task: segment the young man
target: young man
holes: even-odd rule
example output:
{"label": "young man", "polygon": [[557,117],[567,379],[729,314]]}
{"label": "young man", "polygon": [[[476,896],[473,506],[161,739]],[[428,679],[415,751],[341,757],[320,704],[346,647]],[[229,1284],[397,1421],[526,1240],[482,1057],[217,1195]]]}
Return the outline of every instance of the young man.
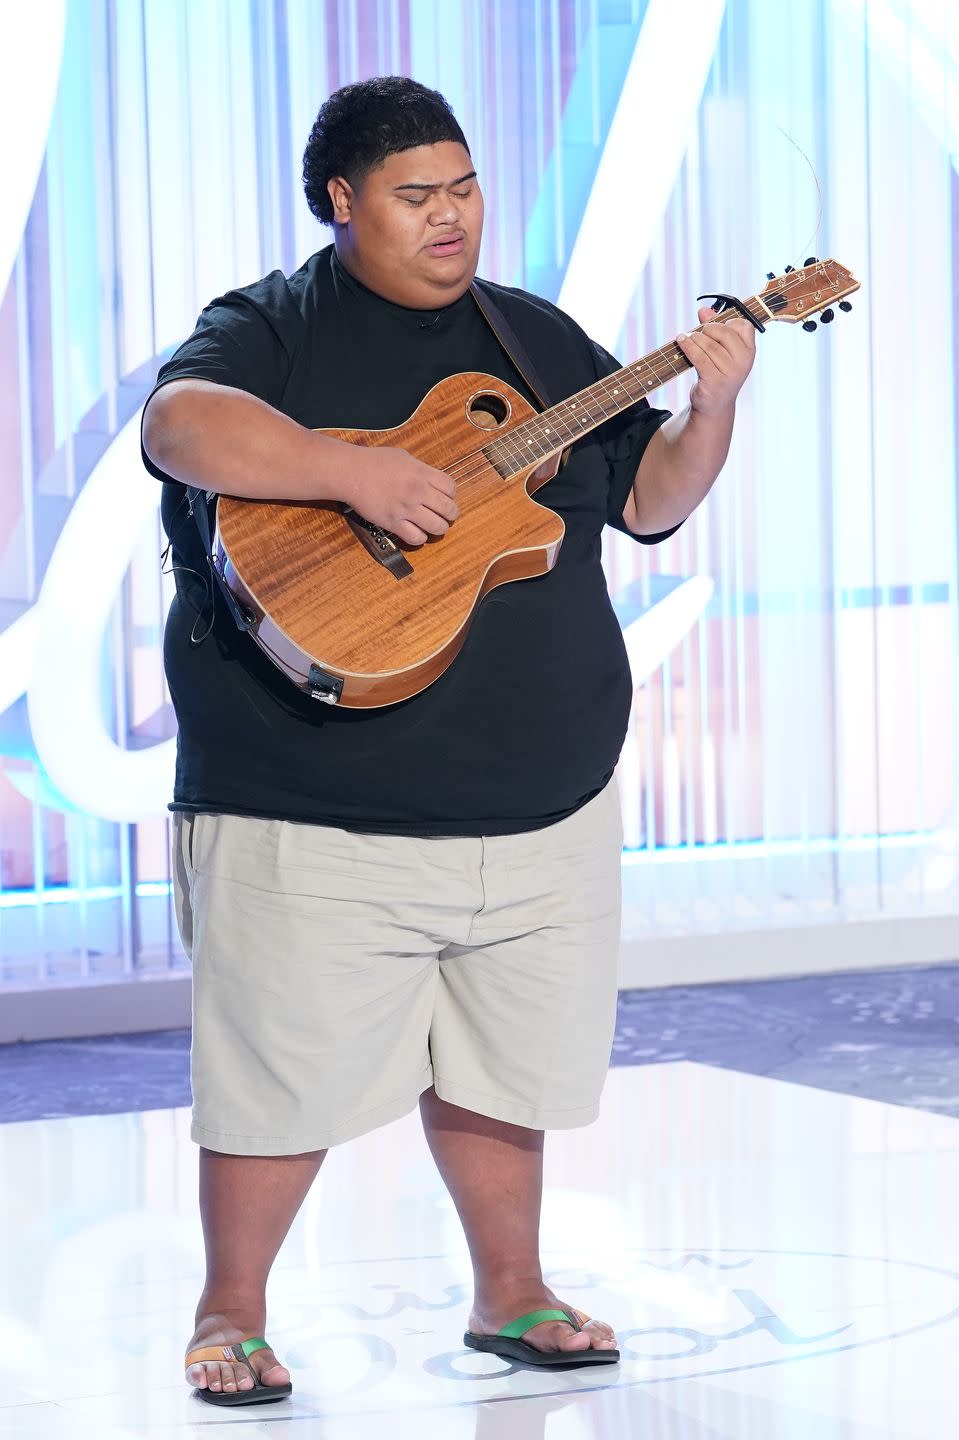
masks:
{"label": "young man", "polygon": [[[753,328],[739,319],[679,339],[698,376],[687,409],[675,417],[642,404],[579,441],[542,497],[568,527],[556,566],[548,575],[495,589],[480,606],[461,654],[433,686],[406,702],[373,711],[324,707],[300,694],[209,599],[208,568],[184,486],[245,498],[345,502],[412,548],[444,535],[458,517],[455,481],[397,448],[359,448],[315,432],[321,428],[383,429],[403,423],[437,381],[464,370],[495,374],[537,402],[478,308],[472,289],[483,225],[483,198],[465,139],[445,100],[411,80],[393,77],[345,87],[323,105],[304,154],[306,198],[335,239],[289,278],[278,272],[213,302],[160,376],[142,427],[146,464],[160,479],[178,589],[166,630],[166,666],[180,730],[174,809],[176,898],[183,941],[194,965],[193,1136],[202,1148],[200,1197],[208,1270],[187,1355],[187,1379],[212,1403],[250,1403],[289,1394],[289,1375],[263,1339],[266,1281],[275,1255],[329,1148],[420,1107],[427,1140],[466,1230],[476,1290],[466,1343],[534,1363],[608,1363],[619,1358],[609,1324],[580,1315],[544,1286],[538,1248],[544,1130],[594,1121],[609,1058],[616,1010],[621,835],[613,773],[627,725],[632,691],[623,641],[610,605],[599,556],[606,522],[649,544],[672,532],[706,495],[727,454],[736,397],[754,358]],[[556,401],[610,373],[617,364],[555,307],[523,292],[485,284]]]}

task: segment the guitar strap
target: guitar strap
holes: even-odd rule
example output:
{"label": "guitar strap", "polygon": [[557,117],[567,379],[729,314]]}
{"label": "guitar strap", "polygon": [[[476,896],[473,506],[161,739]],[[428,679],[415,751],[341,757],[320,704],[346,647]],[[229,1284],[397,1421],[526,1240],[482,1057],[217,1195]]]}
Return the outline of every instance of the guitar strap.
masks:
{"label": "guitar strap", "polygon": [[554,403],[531,358],[501,309],[495,302],[484,281],[474,280],[470,288],[474,299],[484,319],[544,410]]}
{"label": "guitar strap", "polygon": [[[470,288],[480,313],[544,410],[551,402],[549,392],[526,349],[516,334],[502,310],[492,297],[483,281],[474,280]],[[228,612],[239,630],[245,632],[249,631],[256,618],[241,605],[226,583],[215,562],[210,511],[210,493],[198,487],[187,486],[188,507],[197,526],[208,565],[226,605]]]}
{"label": "guitar strap", "polygon": [[241,605],[226,583],[215,562],[210,514],[210,492],[191,486],[186,487],[189,510],[197,526],[207,563],[226,605],[228,612],[239,630],[248,632],[255,621],[255,617]]}

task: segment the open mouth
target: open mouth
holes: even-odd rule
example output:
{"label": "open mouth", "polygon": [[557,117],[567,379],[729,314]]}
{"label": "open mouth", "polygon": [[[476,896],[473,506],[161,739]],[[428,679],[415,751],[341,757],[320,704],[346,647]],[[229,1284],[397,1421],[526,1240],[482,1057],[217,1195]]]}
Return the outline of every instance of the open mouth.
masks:
{"label": "open mouth", "polygon": [[429,252],[439,257],[460,254],[464,247],[464,238],[460,236],[452,236],[443,240],[435,242],[427,246]]}

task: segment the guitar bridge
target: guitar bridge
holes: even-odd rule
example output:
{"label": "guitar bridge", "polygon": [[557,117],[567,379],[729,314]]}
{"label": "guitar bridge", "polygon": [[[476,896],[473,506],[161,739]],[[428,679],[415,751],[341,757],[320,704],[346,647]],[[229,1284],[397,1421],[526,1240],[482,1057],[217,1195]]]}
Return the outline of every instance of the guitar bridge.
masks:
{"label": "guitar bridge", "polygon": [[395,578],[401,579],[414,573],[412,567],[393,538],[384,530],[368,521],[357,513],[352,507],[343,506],[343,515],[354,534],[370,555],[393,574]]}

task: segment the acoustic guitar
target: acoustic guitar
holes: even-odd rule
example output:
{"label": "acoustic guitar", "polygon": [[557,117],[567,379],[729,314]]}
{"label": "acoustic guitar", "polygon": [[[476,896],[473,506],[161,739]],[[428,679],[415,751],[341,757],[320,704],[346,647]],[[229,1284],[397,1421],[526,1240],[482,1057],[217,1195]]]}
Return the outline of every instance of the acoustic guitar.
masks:
{"label": "acoustic guitar", "polygon": [[[299,690],[325,703],[365,709],[393,704],[423,691],[446,670],[462,647],[478,604],[495,586],[544,574],[555,565],[564,534],[563,519],[530,496],[555,475],[564,449],[691,366],[678,346],[673,341],[540,413],[507,383],[480,373],[461,373],[436,384],[405,424],[385,431],[323,430],[353,444],[397,446],[456,479],[460,515],[445,534],[418,547],[407,546],[345,506],[330,502],[249,501],[223,496],[218,501],[213,561],[224,583],[238,601],[253,639]],[[736,316],[740,304],[760,329],[769,321],[803,322],[814,330],[813,314],[828,323],[860,284],[840,264],[828,259],[771,278],[759,295],[730,303],[716,318],[722,323]]]}

